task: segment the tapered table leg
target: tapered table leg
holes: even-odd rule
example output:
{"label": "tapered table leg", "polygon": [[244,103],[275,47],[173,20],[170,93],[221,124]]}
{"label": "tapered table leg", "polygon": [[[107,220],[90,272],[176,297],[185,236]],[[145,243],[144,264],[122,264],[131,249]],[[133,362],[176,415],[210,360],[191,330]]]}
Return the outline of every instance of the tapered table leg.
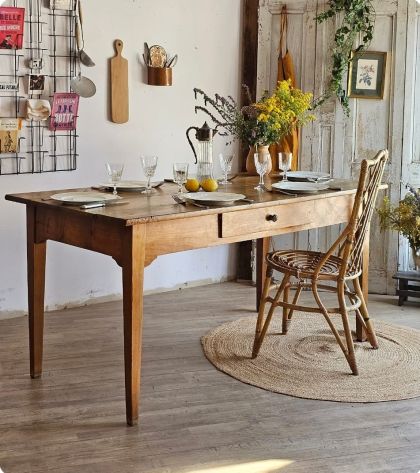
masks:
{"label": "tapered table leg", "polygon": [[257,240],[256,245],[256,307],[257,313],[259,310],[260,302],[263,291],[263,287],[266,275],[266,269],[267,267],[265,258],[267,253],[269,252],[269,248],[271,239],[270,237],[266,238],[262,238]]}
{"label": "tapered table leg", "polygon": [[126,409],[126,417],[128,425],[134,425],[138,424],[139,406],[140,384],[141,354],[142,326],[143,312],[143,287],[145,256],[145,247],[146,225],[134,225],[136,226],[126,228],[123,243],[124,252],[122,264],[123,288],[124,346],[125,375]]}
{"label": "tapered table leg", "polygon": [[30,374],[32,378],[37,378],[41,376],[42,372],[43,344],[44,310],[45,276],[46,248],[46,242],[36,242],[36,208],[27,204],[27,268],[28,290],[28,309],[29,331],[30,363]]}

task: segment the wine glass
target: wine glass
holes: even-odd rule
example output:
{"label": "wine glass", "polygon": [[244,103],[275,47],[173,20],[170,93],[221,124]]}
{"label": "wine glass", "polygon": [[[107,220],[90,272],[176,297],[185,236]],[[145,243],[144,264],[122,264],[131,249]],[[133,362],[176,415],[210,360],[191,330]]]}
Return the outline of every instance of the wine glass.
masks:
{"label": "wine glass", "polygon": [[149,194],[154,192],[151,185],[151,178],[154,176],[155,172],[157,166],[158,158],[157,156],[141,156],[141,162],[144,174],[147,179],[147,184],[146,189],[142,192],[148,194]]}
{"label": "wine glass", "polygon": [[117,185],[118,183],[121,179],[124,168],[124,164],[118,163],[106,163],[106,167],[108,175],[113,187],[113,195],[117,197]]}
{"label": "wine glass", "polygon": [[219,183],[226,185],[231,183],[228,180],[228,175],[232,168],[233,160],[234,156],[232,155],[225,155],[221,153],[220,152],[219,157],[220,163],[222,171],[224,174],[224,179]]}
{"label": "wine glass", "polygon": [[279,154],[278,152],[279,164],[279,169],[283,171],[283,181],[287,181],[287,173],[291,168],[293,154],[292,153],[284,152],[280,152]]}
{"label": "wine glass", "polygon": [[254,189],[258,190],[259,191],[265,191],[266,189],[265,185],[264,184],[264,175],[267,173],[270,157],[269,153],[268,153],[261,155],[259,153],[255,153],[254,155],[254,159],[256,170],[260,177],[259,183]]}
{"label": "wine glass", "polygon": [[173,165],[173,170],[174,182],[178,184],[178,192],[180,195],[183,191],[181,186],[186,183],[188,174],[188,167],[189,167],[188,163],[176,163],[174,164]]}

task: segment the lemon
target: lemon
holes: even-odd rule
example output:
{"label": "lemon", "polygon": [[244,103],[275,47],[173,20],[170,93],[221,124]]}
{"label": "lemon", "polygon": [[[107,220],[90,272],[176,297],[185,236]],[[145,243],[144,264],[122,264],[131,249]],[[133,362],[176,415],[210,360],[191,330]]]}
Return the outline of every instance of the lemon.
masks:
{"label": "lemon", "polygon": [[200,186],[200,185],[197,179],[193,178],[190,178],[186,180],[185,186],[186,190],[190,192],[196,192],[199,190]]}
{"label": "lemon", "polygon": [[212,192],[217,191],[218,187],[218,184],[216,180],[215,179],[207,178],[201,182],[201,186],[204,191],[208,192]]}

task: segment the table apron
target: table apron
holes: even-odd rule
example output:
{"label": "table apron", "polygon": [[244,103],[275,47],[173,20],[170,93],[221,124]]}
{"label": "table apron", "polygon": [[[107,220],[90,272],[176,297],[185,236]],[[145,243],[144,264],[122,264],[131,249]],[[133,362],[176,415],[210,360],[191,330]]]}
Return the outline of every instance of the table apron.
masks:
{"label": "table apron", "polygon": [[171,253],[262,238],[348,222],[352,208],[354,195],[333,195],[327,198],[311,201],[292,202],[275,204],[265,207],[250,207],[236,211],[190,216],[183,218],[147,222],[127,227],[119,221],[105,220],[94,214],[84,214],[65,212],[59,209],[39,206],[35,208],[35,242],[51,240],[112,256],[121,266],[124,252],[123,244],[124,236],[131,232],[135,232],[138,225],[146,225],[145,237],[146,241],[146,266],[158,256]]}
{"label": "table apron", "polygon": [[[253,207],[232,212],[191,217],[192,218],[154,222],[148,223],[146,235],[146,258],[149,262],[160,255],[182,251],[263,238],[347,222],[350,217],[354,199],[354,195],[341,195],[315,201],[294,202],[286,205],[282,204],[258,208]],[[271,219],[275,214],[275,220]]]}
{"label": "table apron", "polygon": [[77,213],[63,212],[58,209],[39,206],[35,208],[35,242],[39,242],[51,240],[112,256],[120,265],[123,257],[123,247],[124,235],[131,229],[120,222],[113,222],[98,218],[94,215],[81,214]]}

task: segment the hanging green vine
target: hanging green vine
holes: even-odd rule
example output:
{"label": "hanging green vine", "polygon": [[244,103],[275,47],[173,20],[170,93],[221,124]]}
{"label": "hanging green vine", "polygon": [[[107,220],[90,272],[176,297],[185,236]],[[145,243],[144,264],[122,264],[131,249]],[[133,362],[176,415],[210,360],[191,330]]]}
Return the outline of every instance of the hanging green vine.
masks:
{"label": "hanging green vine", "polygon": [[361,34],[361,43],[356,47],[356,51],[362,51],[368,48],[371,42],[373,37],[376,14],[371,0],[329,0],[327,10],[321,13],[315,18],[318,23],[322,23],[335,16],[343,14],[342,22],[335,34],[332,55],[332,64],[331,79],[324,94],[316,101],[315,106],[319,106],[335,94],[339,99],[347,116],[349,116],[350,111],[348,98],[346,92],[342,87],[344,77],[348,70],[349,65],[351,61],[351,53],[358,38]]}

